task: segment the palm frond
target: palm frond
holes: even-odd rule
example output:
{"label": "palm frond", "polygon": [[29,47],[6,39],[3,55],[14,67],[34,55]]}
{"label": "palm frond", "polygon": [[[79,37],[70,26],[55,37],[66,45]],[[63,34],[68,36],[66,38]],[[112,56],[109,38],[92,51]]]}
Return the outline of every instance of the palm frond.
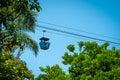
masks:
{"label": "palm frond", "polygon": [[35,17],[36,14],[31,11],[28,11],[25,16],[21,16],[23,15],[19,16],[19,18],[15,21],[17,22],[16,25],[17,27],[15,28],[19,30],[20,29],[24,31],[36,32],[35,31],[35,20],[36,22]]}
{"label": "palm frond", "polygon": [[28,34],[22,31],[19,32],[18,30],[17,35],[18,39],[19,37],[18,41],[22,47],[23,46],[24,46],[30,49],[34,52],[35,56],[38,54],[39,48],[37,42],[32,39]]}

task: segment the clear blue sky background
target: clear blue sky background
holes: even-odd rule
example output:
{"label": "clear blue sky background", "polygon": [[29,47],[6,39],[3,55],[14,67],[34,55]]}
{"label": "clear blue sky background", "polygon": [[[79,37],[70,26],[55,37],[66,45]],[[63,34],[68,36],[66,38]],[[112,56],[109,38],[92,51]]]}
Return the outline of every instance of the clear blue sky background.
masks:
{"label": "clear blue sky background", "polygon": [[[40,21],[48,22],[51,23],[56,24],[75,29],[83,30],[89,32],[113,37],[118,38],[120,39],[119,33],[120,29],[120,1],[118,0],[40,0],[40,2],[42,9],[40,13],[39,12],[36,18],[37,20],[36,24],[59,29],[72,32],[75,33],[89,36],[99,38],[113,41],[118,42],[120,42],[120,40],[116,40],[109,38],[98,36],[81,32],[68,29],[60,28],[56,26],[48,25],[41,23]],[[67,71],[67,66],[63,65],[62,62],[62,58],[61,58],[67,50],[66,47],[69,44],[75,44],[76,48],[78,48],[77,46],[77,42],[80,41],[94,41],[94,40],[82,38],[83,37],[77,37],[69,35],[63,34],[61,35],[55,34],[55,32],[48,30],[46,31],[49,31],[45,33],[45,36],[49,37],[51,42],[50,49],[45,51],[43,50],[39,50],[38,56],[36,58],[33,54],[29,49],[26,49],[21,57],[22,60],[26,61],[29,68],[35,74],[35,78],[39,73],[40,75],[39,66],[41,66],[46,67],[44,66],[49,65],[51,66],[57,64],[59,64],[61,68],[62,67],[64,71]],[[42,37],[42,31],[43,29],[37,27],[35,33],[30,33],[31,37],[36,41],[39,43],[39,38]],[[120,47],[120,46],[111,44],[113,46],[115,46]],[[102,43],[103,42],[97,41],[98,43]]]}

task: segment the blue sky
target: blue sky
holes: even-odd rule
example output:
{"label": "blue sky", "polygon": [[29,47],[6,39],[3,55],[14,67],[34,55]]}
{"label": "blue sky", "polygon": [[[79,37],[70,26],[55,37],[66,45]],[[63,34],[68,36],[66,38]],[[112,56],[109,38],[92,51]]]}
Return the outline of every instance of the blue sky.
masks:
{"label": "blue sky", "polygon": [[[75,33],[84,35],[98,38],[112,41],[119,42],[119,40],[115,40],[110,38],[103,37],[85,33],[78,31],[68,29],[60,28],[56,26],[48,25],[41,22],[39,21],[42,21],[60,25],[70,28],[87,31],[88,32],[92,32],[92,33],[104,35],[114,37],[120,39],[119,33],[120,27],[120,1],[118,0],[40,0],[40,2],[42,9],[40,13],[36,16],[37,21],[36,24],[48,27],[56,28],[62,30],[69,31]],[[77,50],[77,42],[80,41],[94,41],[94,40],[82,38],[83,37],[77,37],[60,33],[61,35],[56,34],[54,31],[46,30],[45,36],[49,37],[51,45],[50,44],[50,49],[45,51],[40,49],[37,57],[34,56],[32,52],[28,49],[25,50],[23,55],[21,57],[22,60],[26,61],[27,64],[29,68],[35,74],[35,78],[39,73],[40,75],[39,66],[41,66],[46,67],[44,66],[49,65],[51,66],[57,64],[59,64],[61,68],[62,67],[64,71],[67,71],[67,66],[63,65],[62,62],[62,58],[61,58],[64,54],[67,51],[66,46],[70,44],[75,44]],[[36,41],[39,43],[39,38],[42,37],[42,31],[43,29],[37,27],[35,33],[30,33],[31,37]],[[110,45],[115,46],[120,47],[120,46],[112,44]],[[102,43],[103,42],[97,41],[98,43]]]}

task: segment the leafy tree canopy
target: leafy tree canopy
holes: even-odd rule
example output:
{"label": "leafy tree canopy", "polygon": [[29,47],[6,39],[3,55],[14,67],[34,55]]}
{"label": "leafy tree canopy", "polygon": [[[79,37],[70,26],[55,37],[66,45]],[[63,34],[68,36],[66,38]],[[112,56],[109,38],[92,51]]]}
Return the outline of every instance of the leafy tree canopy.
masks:
{"label": "leafy tree canopy", "polygon": [[[101,45],[99,45],[95,42],[78,42],[79,49],[80,51],[79,53],[75,52],[71,52],[74,54],[69,54],[67,51],[62,58],[63,58],[63,64],[68,65],[68,64],[70,65],[69,69],[69,73],[70,77],[74,80],[80,80],[78,79],[83,80],[119,80],[120,78],[119,73],[120,75],[120,50],[116,50],[114,46],[112,49],[108,49],[109,44],[107,43],[105,43]],[[72,47],[68,47],[69,51],[73,50],[73,48]]]}
{"label": "leafy tree canopy", "polygon": [[[70,72],[66,75],[60,77],[62,77],[67,80],[120,80],[120,75],[119,77],[120,71],[120,50],[118,50],[114,47],[111,48],[113,49],[108,49],[109,43],[105,43],[101,45],[100,45],[95,42],[78,42],[79,50],[79,52],[75,52],[75,49],[74,45],[71,44],[67,46],[67,49],[71,52],[65,52],[64,56],[62,57],[63,59],[62,63],[69,66],[68,71]],[[44,72],[45,72],[44,74],[40,74],[38,78],[38,80],[45,80],[49,79],[49,80],[52,78],[48,75],[55,76],[56,76],[57,79],[52,79],[55,80],[60,80],[56,74],[60,72],[54,68],[55,66],[52,67],[44,68],[39,69]],[[67,76],[67,78],[63,77],[66,76]],[[60,75],[62,74],[61,72]],[[62,70],[61,68],[60,70]],[[55,69],[52,69],[53,68]],[[52,74],[53,73],[55,74]]]}
{"label": "leafy tree canopy", "polygon": [[60,65],[55,65],[51,67],[50,66],[46,66],[46,68],[40,67],[40,71],[41,70],[43,74],[41,74],[35,79],[38,80],[70,80],[68,74],[67,76],[63,70],[62,72],[62,69],[58,66]]}
{"label": "leafy tree canopy", "polygon": [[[38,1],[39,0],[0,0],[0,80],[22,80],[26,79],[33,80],[34,78],[34,76],[31,71],[28,70],[26,63],[18,58],[21,54],[21,50],[22,51],[27,47],[34,51],[35,55],[37,55],[38,51],[38,46],[36,42],[27,34],[28,30],[30,32],[35,32],[35,19],[36,13],[40,11],[41,9],[40,5]],[[18,54],[16,59],[13,55],[13,54],[16,49],[18,49]]]}
{"label": "leafy tree canopy", "polygon": [[38,51],[38,46],[36,42],[33,40],[32,39],[26,32],[27,31],[34,32],[35,30],[35,16],[37,11],[38,13],[41,9],[40,5],[39,4],[38,0],[0,0],[0,50],[3,51],[9,50],[9,51],[13,52],[14,50],[19,49],[18,56],[20,56],[20,52],[26,48],[24,47],[27,47],[33,50],[31,51],[35,51],[34,52],[36,56]]}
{"label": "leafy tree canopy", "polygon": [[15,58],[14,57],[10,52],[3,52],[5,53],[0,53],[0,80],[22,80],[26,79],[33,80],[34,78],[34,76],[31,71],[28,70],[26,63],[19,59]]}

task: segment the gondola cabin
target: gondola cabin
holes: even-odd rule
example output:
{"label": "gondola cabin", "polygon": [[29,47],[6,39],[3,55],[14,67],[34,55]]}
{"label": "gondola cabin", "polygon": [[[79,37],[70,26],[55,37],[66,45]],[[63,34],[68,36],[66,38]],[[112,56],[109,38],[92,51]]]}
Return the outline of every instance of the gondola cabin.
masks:
{"label": "gondola cabin", "polygon": [[41,38],[40,39],[40,44],[39,42],[40,47],[42,50],[46,50],[49,49],[50,44],[49,39],[50,38],[43,37]]}

